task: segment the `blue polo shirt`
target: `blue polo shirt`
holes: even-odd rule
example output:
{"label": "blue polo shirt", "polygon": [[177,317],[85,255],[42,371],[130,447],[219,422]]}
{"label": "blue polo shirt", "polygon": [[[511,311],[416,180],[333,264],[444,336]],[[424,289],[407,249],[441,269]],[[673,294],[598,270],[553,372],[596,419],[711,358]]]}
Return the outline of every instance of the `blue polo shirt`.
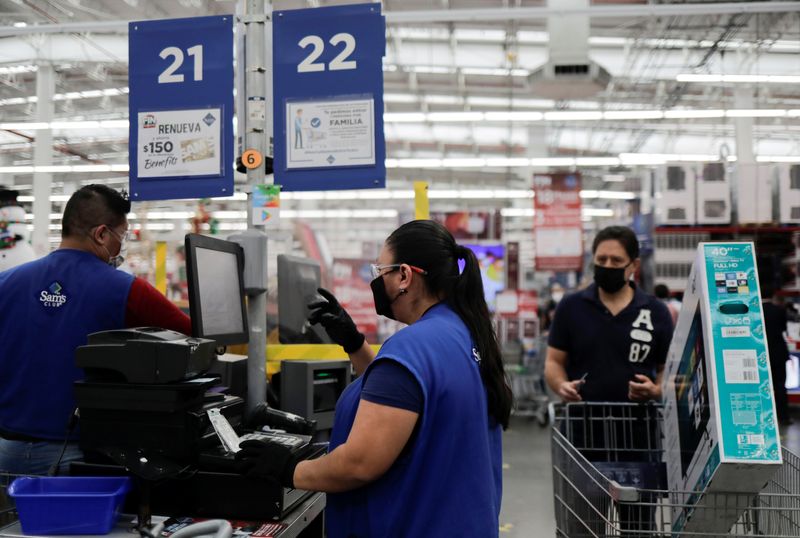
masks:
{"label": "blue polo shirt", "polygon": [[581,386],[581,395],[584,401],[628,401],[628,383],[637,374],[643,374],[655,381],[658,367],[665,363],[673,328],[671,316],[668,309],[662,302],[631,284],[634,290],[634,297],[630,304],[614,317],[600,300],[596,285],[592,284],[585,289],[567,296],[559,303],[549,334],[548,346],[567,352],[567,375],[569,380],[579,379],[586,373],[586,383]]}

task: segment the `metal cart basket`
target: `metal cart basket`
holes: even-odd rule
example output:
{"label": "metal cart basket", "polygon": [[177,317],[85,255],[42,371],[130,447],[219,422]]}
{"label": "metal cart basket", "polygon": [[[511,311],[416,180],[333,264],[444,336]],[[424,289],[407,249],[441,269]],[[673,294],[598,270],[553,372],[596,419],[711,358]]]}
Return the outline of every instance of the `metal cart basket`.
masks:
{"label": "metal cart basket", "polygon": [[[552,435],[552,453],[556,530],[556,537],[582,538],[631,537],[746,537],[755,536],[779,538],[800,536],[800,457],[783,449],[783,465],[759,494],[679,492],[667,490],[661,439],[662,406],[655,404],[637,404],[577,403],[551,405]],[[694,518],[714,518],[719,521],[735,521],[728,530],[693,532],[673,528],[673,515],[680,510]]]}

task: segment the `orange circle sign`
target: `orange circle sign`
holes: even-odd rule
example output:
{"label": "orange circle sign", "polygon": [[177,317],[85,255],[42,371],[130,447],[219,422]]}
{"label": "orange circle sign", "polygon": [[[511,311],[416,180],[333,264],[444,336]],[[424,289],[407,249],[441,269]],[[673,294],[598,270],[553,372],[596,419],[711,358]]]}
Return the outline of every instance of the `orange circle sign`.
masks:
{"label": "orange circle sign", "polygon": [[243,154],[241,159],[244,166],[249,169],[253,169],[258,167],[262,164],[263,160],[262,154],[258,150],[252,149],[247,149]]}

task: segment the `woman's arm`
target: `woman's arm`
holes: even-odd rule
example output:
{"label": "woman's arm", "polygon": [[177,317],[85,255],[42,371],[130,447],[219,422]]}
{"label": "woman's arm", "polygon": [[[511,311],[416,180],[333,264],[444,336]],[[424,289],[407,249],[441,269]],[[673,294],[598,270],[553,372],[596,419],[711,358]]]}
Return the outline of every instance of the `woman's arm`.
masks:
{"label": "woman's arm", "polygon": [[349,357],[354,369],[359,376],[363,375],[367,368],[374,359],[375,357],[375,353],[372,348],[365,339],[360,348],[349,354]]}
{"label": "woman's arm", "polygon": [[317,459],[300,462],[294,470],[294,484],[296,488],[315,491],[331,492],[342,492],[360,487],[373,481],[382,476],[397,459],[413,433],[419,414],[408,410],[377,404],[361,399],[354,423],[346,442],[327,455]]}

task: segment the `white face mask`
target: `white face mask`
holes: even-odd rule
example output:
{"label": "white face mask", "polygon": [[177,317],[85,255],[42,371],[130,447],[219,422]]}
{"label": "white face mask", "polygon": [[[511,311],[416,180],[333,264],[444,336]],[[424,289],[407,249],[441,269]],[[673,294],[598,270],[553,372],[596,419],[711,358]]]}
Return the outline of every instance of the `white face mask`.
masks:
{"label": "white face mask", "polygon": [[561,292],[553,292],[551,296],[554,302],[559,303],[562,299],[565,293]]}
{"label": "white face mask", "polygon": [[127,231],[123,236],[119,236],[115,231],[110,228],[107,229],[120,241],[120,248],[119,253],[115,256],[111,256],[110,251],[103,244],[103,247],[109,255],[108,264],[116,269],[123,264],[127,253]]}

